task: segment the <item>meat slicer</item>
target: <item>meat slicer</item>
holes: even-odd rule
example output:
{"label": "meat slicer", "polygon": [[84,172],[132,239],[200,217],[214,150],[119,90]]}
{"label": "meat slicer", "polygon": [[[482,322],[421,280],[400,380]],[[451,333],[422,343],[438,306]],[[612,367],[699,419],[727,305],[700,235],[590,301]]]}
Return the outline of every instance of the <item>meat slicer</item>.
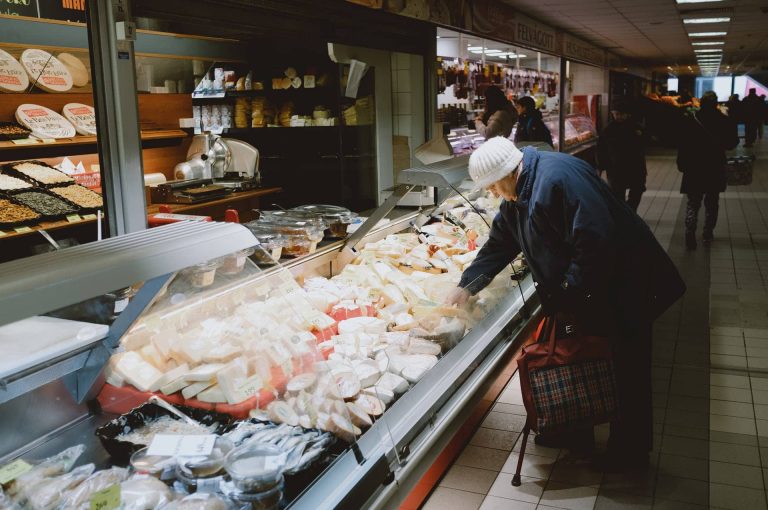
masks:
{"label": "meat slicer", "polygon": [[257,187],[260,183],[259,162],[259,153],[257,149],[249,144],[239,140],[225,138],[209,133],[194,136],[187,153],[187,161],[180,163],[175,167],[174,176],[176,180],[212,179],[214,184],[235,190],[245,190]]}

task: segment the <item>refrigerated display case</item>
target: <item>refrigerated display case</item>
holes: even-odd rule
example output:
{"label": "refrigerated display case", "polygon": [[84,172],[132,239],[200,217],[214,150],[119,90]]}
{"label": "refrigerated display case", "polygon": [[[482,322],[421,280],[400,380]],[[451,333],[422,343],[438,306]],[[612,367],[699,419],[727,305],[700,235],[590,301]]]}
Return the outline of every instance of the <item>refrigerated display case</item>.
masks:
{"label": "refrigerated display case", "polygon": [[[117,288],[133,286],[135,295],[118,315],[91,319],[94,335],[4,377],[0,395],[2,433],[6,433],[0,465],[18,457],[40,459],[82,442],[87,447],[78,463],[92,461],[102,468],[114,463],[95,438],[93,430],[157,393],[170,402],[244,418],[279,420],[331,431],[348,444],[328,458],[321,471],[291,489],[290,508],[355,508],[394,505],[421,475],[470,410],[489,374],[510,354],[519,333],[538,309],[530,276],[511,278],[521,267],[513,266],[490,284],[466,310],[445,309],[437,299],[456,284],[462,266],[473,258],[459,225],[479,230],[480,243],[491,202],[466,187],[468,156],[402,171],[393,194],[353,235],[285,265],[259,266],[269,253],[251,254],[261,249],[251,231],[237,224],[182,223],[0,266],[3,327],[103,295]],[[456,194],[436,208],[397,215],[379,228],[381,218],[390,216],[400,197],[416,185],[455,189],[476,202],[472,209]],[[185,372],[204,358],[206,370],[216,363],[227,366],[227,374],[184,398],[169,372]],[[458,250],[446,260],[458,267],[444,272],[436,261],[422,268],[414,251],[449,246]],[[328,418],[309,412],[293,418],[298,395],[312,385]],[[42,261],[57,269],[56,277],[31,276],[22,280],[12,277]],[[445,328],[415,335],[408,330],[408,316],[421,326],[436,324]],[[348,300],[333,305],[332,287],[355,289]],[[396,391],[372,381],[376,371],[398,382]],[[237,368],[245,343],[253,364]],[[373,388],[357,406],[343,404],[345,395],[354,403],[366,387]],[[361,408],[372,418],[370,426],[356,412]],[[294,380],[309,372],[312,382]],[[353,360],[351,371],[342,366],[345,359]],[[320,384],[330,370],[332,384]],[[49,412],[40,420],[41,403]],[[406,302],[399,305],[398,291]]]}

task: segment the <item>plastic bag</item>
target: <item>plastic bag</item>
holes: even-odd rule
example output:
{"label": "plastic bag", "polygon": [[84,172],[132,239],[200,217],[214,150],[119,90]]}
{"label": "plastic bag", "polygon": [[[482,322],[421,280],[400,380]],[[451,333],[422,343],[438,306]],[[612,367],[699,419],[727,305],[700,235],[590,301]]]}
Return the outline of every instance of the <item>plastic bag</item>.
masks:
{"label": "plastic bag", "polygon": [[187,496],[179,500],[173,501],[164,506],[161,510],[233,510],[234,506],[231,501],[220,495],[205,493],[196,493]]}
{"label": "plastic bag", "polygon": [[63,474],[71,470],[76,461],[85,450],[85,445],[79,444],[64,450],[58,454],[43,460],[37,463],[29,462],[34,465],[32,469],[16,478],[8,487],[6,495],[18,500],[18,496],[28,488],[38,483],[43,479]]}
{"label": "plastic bag", "polygon": [[122,510],[152,510],[168,503],[173,499],[173,495],[170,489],[162,482],[158,479],[142,475],[136,475],[121,483],[121,496]]}
{"label": "plastic bag", "polygon": [[119,484],[128,478],[129,472],[126,468],[114,467],[112,468],[94,473],[74,490],[68,493],[65,497],[60,507],[60,510],[88,510],[90,507],[90,500],[94,493],[108,488],[114,485]]}
{"label": "plastic bag", "polygon": [[77,487],[91,475],[95,468],[95,464],[87,464],[74,469],[70,472],[53,478],[43,478],[37,484],[25,489],[25,494],[27,501],[27,507],[33,510],[53,510],[59,505],[67,492]]}

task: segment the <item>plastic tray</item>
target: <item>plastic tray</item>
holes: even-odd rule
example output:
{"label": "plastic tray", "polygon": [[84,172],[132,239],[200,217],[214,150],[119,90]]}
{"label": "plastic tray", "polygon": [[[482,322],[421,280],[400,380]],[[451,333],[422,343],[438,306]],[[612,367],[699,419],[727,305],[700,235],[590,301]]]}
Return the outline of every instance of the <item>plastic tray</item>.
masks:
{"label": "plastic tray", "polygon": [[20,203],[21,205],[25,205],[41,215],[41,219],[37,221],[53,221],[61,219],[71,214],[77,214],[81,212],[82,208],[61,197],[49,191],[45,188],[37,188],[30,190],[24,190],[27,192],[33,192],[43,194],[49,196],[62,202],[71,208],[73,210],[59,214],[44,214],[38,210],[31,206],[29,206],[18,199],[18,196],[22,193],[17,193],[13,194],[13,198],[16,203]]}
{"label": "plastic tray", "polygon": [[[33,225],[36,225],[42,221],[45,221],[45,217],[41,215],[37,217],[38,218],[23,221],[15,222],[4,222],[0,221],[0,229],[14,228]],[[13,194],[5,192],[0,192],[0,198],[7,200],[15,204],[29,207],[24,204],[22,204],[12,198]],[[35,188],[29,188],[25,191],[30,191],[35,190]],[[35,210],[30,208],[33,212],[38,213]]]}
{"label": "plastic tray", "polygon": [[[47,189],[48,188],[60,186],[66,186],[76,184],[75,179],[46,163],[38,160],[25,160],[21,161],[17,161],[4,165],[3,172],[27,181],[38,187]],[[71,181],[49,184],[43,183],[13,168],[14,165],[20,164],[21,163],[31,163],[49,168],[69,178]]]}
{"label": "plastic tray", "polygon": [[[99,427],[95,432],[105,449],[113,459],[121,463],[127,463],[133,453],[149,445],[143,445],[117,440],[117,436],[143,426],[149,420],[165,416],[177,419],[177,417],[162,407],[149,403],[145,403]],[[233,420],[231,416],[206,410],[177,405],[176,407],[183,413],[206,426],[216,423],[220,424],[212,433],[221,434],[229,429]]]}
{"label": "plastic tray", "polygon": [[11,126],[24,130],[25,134],[18,134],[14,135],[12,134],[4,134],[0,131],[0,141],[8,141],[28,138],[31,134],[31,131],[25,128],[19,124],[15,122],[10,122],[0,121],[0,128]]}

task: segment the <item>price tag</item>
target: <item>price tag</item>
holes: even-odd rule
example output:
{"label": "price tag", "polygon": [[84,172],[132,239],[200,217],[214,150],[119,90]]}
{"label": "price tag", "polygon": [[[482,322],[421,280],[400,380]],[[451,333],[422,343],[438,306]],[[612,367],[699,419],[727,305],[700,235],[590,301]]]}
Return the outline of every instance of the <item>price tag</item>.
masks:
{"label": "price tag", "polygon": [[32,145],[37,144],[37,140],[32,138],[25,138],[27,139],[22,139],[12,140],[12,142],[16,145]]}
{"label": "price tag", "polygon": [[0,468],[0,485],[5,484],[13,480],[32,469],[32,466],[28,463],[21,459],[18,459],[8,464],[7,464]]}
{"label": "price tag", "polygon": [[93,220],[97,219],[96,215],[94,214],[85,214],[87,215],[83,215],[82,218],[84,220]]}
{"label": "price tag", "polygon": [[106,489],[94,493],[90,501],[90,510],[113,510],[119,508],[121,504],[121,493],[119,484],[115,484]]}
{"label": "price tag", "polygon": [[9,235],[6,232],[0,231],[0,237],[3,237]]}
{"label": "price tag", "polygon": [[16,227],[18,228],[14,228],[14,231],[20,234],[25,233],[34,232],[32,231],[34,230],[29,227]]}
{"label": "price tag", "polygon": [[282,253],[282,247],[276,247],[271,250],[271,258],[276,261],[279,261],[280,258]]}
{"label": "price tag", "polygon": [[238,389],[238,390],[246,399],[251,397],[257,395],[264,386],[262,379],[257,375],[253,375],[247,379]]}
{"label": "price tag", "polygon": [[148,449],[147,455],[168,456],[180,456],[184,457],[197,456],[207,456],[211,454],[217,436],[212,434],[204,435],[181,435],[157,434]]}
{"label": "price tag", "polygon": [[66,220],[70,223],[72,223],[82,221],[82,219],[79,215],[75,214],[71,214],[73,215],[68,215],[66,216]]}

